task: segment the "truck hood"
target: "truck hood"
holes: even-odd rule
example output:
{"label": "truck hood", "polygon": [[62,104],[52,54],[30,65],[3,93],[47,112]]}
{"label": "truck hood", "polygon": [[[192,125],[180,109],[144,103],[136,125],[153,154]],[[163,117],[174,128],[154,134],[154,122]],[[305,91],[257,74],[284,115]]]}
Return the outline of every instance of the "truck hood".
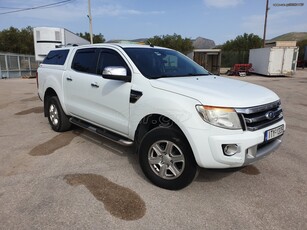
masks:
{"label": "truck hood", "polygon": [[241,108],[262,105],[278,100],[279,98],[274,92],[264,87],[241,81],[218,76],[210,75],[211,76],[188,77],[181,77],[163,78],[152,80],[150,80],[151,85],[155,88],[171,92],[196,99],[203,105],[218,106]]}

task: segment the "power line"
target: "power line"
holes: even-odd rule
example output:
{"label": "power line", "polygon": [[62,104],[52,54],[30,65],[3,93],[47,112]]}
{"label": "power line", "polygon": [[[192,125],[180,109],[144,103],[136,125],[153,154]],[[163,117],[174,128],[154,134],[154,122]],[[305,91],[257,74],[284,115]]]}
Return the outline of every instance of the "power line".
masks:
{"label": "power line", "polygon": [[[11,13],[15,13],[19,12],[32,10],[39,9],[54,7],[57,7],[68,3],[72,1],[76,1],[74,0],[64,0],[66,1],[62,1],[54,3],[43,5],[37,6],[26,8],[14,8],[16,9],[12,11],[8,11],[6,12],[0,13],[0,15],[10,14]],[[9,9],[8,7],[0,7],[0,8],[4,8]],[[15,9],[13,8],[12,8],[10,9]]]}
{"label": "power line", "polygon": [[7,9],[11,10],[24,9],[24,8],[8,7],[0,7],[0,9]]}

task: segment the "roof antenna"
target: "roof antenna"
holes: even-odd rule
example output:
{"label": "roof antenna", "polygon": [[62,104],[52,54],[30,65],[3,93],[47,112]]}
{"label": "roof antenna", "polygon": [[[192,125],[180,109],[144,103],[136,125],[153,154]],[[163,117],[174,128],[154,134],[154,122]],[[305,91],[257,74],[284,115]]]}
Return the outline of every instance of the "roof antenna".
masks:
{"label": "roof antenna", "polygon": [[154,46],[148,39],[147,42],[150,46],[150,47],[154,47]]}

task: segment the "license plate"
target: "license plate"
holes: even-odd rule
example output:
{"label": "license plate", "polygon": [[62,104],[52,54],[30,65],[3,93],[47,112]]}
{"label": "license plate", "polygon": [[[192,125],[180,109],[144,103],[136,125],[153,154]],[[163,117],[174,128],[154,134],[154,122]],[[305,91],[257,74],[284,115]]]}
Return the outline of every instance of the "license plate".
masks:
{"label": "license plate", "polygon": [[284,132],[284,125],[280,125],[282,126],[279,126],[275,128],[265,131],[265,141],[268,141],[282,135]]}

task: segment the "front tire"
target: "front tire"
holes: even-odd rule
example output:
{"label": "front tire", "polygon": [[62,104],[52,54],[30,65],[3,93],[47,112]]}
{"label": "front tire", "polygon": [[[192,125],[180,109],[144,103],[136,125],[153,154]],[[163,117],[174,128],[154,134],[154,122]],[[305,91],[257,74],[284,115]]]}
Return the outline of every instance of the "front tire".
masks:
{"label": "front tire", "polygon": [[183,134],[178,130],[173,128],[157,127],[146,134],[142,140],[139,150],[139,158],[142,171],[151,182],[159,187],[171,190],[178,190],[183,188],[190,184],[194,179],[197,173],[197,165],[195,161],[194,156],[189,144]]}
{"label": "front tire", "polygon": [[59,132],[63,132],[68,130],[71,128],[71,124],[68,117],[64,112],[59,101],[58,97],[54,96],[51,96],[47,101],[47,110],[48,120],[51,127],[54,131]]}

